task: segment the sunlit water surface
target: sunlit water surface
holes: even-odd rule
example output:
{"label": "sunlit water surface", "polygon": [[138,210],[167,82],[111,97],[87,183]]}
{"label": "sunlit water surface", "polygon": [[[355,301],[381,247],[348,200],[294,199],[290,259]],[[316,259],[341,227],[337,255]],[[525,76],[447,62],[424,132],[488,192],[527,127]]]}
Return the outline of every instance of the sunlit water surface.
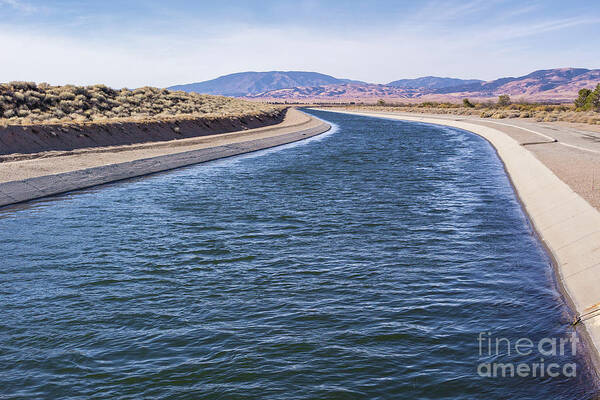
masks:
{"label": "sunlit water surface", "polygon": [[579,399],[592,397],[591,375],[581,354],[550,358],[545,362],[576,363],[577,377],[481,378],[477,372],[481,362],[538,362],[540,355],[479,357],[479,332],[512,339],[569,338],[568,311],[555,287],[550,261],[533,234],[494,150],[483,139],[459,130],[428,125],[310,111],[338,125],[332,133],[293,145],[96,188],[0,211],[0,302],[0,397],[49,398],[357,399]]}

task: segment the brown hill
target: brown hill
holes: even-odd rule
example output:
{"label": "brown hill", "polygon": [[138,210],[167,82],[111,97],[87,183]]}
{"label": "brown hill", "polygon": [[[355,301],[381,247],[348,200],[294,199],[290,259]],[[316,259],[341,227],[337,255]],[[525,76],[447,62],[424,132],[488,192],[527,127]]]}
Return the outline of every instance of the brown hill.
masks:
{"label": "brown hill", "polygon": [[[412,99],[423,95],[424,90],[420,89],[402,88],[377,84],[346,83],[342,84],[334,84],[314,86],[303,86],[269,91],[246,97],[250,99],[256,99],[276,101],[281,100],[320,101],[350,101],[354,100],[369,101],[385,98],[404,99]],[[432,93],[429,89],[427,92]]]}
{"label": "brown hill", "polygon": [[594,87],[600,82],[600,70],[592,70],[569,68],[560,68],[562,69],[542,70],[517,78],[504,78],[480,84],[457,87],[452,90],[445,90],[446,94],[462,97],[494,97],[503,94],[507,94],[514,97],[522,97],[529,100],[570,101],[574,99],[581,88]]}
{"label": "brown hill", "polygon": [[569,102],[576,98],[579,90],[583,88],[594,88],[600,81],[600,69],[593,70],[573,68],[559,68],[561,69],[540,70],[521,77],[509,77],[486,82],[477,82],[465,85],[434,89],[427,87],[415,88],[395,87],[388,85],[382,85],[363,83],[353,83],[331,84],[315,86],[305,86],[267,91],[246,98],[271,101],[332,102],[374,102],[380,99],[388,101],[413,102],[432,101],[446,101],[457,102],[466,97],[478,100],[486,100],[494,98],[502,94],[507,94],[516,99],[531,101]]}

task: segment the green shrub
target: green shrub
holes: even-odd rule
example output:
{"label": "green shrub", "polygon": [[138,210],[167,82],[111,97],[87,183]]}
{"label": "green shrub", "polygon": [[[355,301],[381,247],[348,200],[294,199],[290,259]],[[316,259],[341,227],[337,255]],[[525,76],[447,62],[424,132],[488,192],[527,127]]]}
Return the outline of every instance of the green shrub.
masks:
{"label": "green shrub", "polygon": [[576,99],[574,103],[576,110],[581,111],[600,111],[600,84],[598,84],[594,90],[589,89],[585,88],[580,90],[578,98]]}
{"label": "green shrub", "polygon": [[579,98],[578,96],[576,100],[575,98],[575,107],[578,109],[583,110],[583,107],[585,107],[585,104],[589,95],[593,92],[589,89],[581,89],[579,92]]}
{"label": "green shrub", "polygon": [[476,106],[473,103],[472,104],[468,98],[464,98],[466,99],[463,99],[463,106],[467,107],[468,108],[473,108]]}
{"label": "green shrub", "polygon": [[600,111],[600,83],[599,83],[594,90],[594,91],[589,94],[587,98],[583,109],[587,110]]}
{"label": "green shrub", "polygon": [[500,95],[498,98],[497,105],[502,107],[510,105],[510,97],[507,95]]}

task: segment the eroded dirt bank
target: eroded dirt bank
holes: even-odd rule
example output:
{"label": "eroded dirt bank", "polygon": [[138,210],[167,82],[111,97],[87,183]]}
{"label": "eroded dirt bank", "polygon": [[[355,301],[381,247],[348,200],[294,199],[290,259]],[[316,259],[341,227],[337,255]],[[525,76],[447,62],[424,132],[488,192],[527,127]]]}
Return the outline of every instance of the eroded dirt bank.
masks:
{"label": "eroded dirt bank", "polygon": [[18,126],[11,126],[0,128],[0,156],[12,154],[29,154],[50,151],[65,151],[83,148],[90,148],[166,141],[204,136],[258,128],[281,123],[287,113],[287,109],[254,116],[211,118],[186,118],[163,121],[138,121],[71,124],[42,124]]}

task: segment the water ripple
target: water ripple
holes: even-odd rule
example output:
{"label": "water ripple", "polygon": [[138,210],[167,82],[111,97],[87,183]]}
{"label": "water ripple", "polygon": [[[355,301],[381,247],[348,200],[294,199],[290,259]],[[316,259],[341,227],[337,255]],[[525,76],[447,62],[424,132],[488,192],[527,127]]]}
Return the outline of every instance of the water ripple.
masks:
{"label": "water ripple", "polygon": [[493,149],[479,137],[451,128],[314,112],[336,123],[335,131],[304,142],[40,201],[19,209],[0,212],[1,294],[3,317],[0,323],[0,398],[141,398],[398,399],[478,399],[482,398],[573,399],[592,398],[595,389],[584,357],[569,355],[560,360],[578,363],[578,378],[487,379],[477,376],[477,333],[487,330],[509,338],[567,337],[568,312],[554,286],[549,260],[533,235]]}

